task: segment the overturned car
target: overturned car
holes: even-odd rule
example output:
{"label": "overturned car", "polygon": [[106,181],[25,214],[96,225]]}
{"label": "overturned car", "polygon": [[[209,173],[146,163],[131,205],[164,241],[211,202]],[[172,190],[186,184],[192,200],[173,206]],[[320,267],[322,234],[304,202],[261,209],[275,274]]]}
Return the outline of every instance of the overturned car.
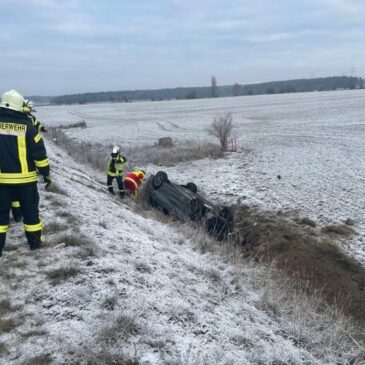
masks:
{"label": "overturned car", "polygon": [[229,233],[233,232],[233,215],[229,207],[218,207],[205,199],[197,193],[197,185],[191,182],[184,185],[175,184],[170,181],[165,171],[158,171],[155,175],[151,175],[147,182],[147,191],[148,201],[151,206],[171,216],[184,222],[189,220],[201,222],[210,234],[220,241],[226,239]]}

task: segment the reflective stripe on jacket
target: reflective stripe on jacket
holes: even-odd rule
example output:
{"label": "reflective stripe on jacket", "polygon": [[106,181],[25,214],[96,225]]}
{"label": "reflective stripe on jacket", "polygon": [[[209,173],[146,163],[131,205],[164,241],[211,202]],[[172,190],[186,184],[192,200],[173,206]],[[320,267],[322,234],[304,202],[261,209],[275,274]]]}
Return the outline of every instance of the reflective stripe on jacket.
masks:
{"label": "reflective stripe on jacket", "polygon": [[5,109],[0,108],[0,184],[22,184],[36,182],[38,178],[37,171],[44,176],[49,176],[49,164],[43,140],[34,126],[26,114]]}
{"label": "reflective stripe on jacket", "polygon": [[107,164],[107,175],[115,177],[119,176],[123,173],[124,169],[124,165],[125,161],[123,157],[119,155],[116,157],[110,157]]}
{"label": "reflective stripe on jacket", "polygon": [[29,113],[28,116],[28,117],[31,121],[34,127],[35,126],[37,128],[38,132],[42,131],[43,126],[41,122],[33,115]]}

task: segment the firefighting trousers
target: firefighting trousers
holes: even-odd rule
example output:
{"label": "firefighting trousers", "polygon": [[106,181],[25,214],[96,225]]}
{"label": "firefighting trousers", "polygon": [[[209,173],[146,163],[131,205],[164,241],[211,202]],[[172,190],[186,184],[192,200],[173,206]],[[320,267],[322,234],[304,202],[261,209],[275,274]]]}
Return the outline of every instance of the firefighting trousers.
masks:
{"label": "firefighting trousers", "polygon": [[11,204],[11,209],[13,217],[15,221],[16,222],[20,222],[22,219],[22,213],[20,205],[20,202],[17,200],[13,200]]}
{"label": "firefighting trousers", "polygon": [[16,196],[20,204],[23,217],[24,228],[27,239],[31,249],[39,248],[41,241],[42,225],[40,219],[38,206],[39,202],[39,196],[36,183],[30,183],[32,184],[18,185],[12,185],[0,184],[0,253],[5,245],[6,235],[8,230],[9,220],[9,215],[12,201],[14,196]]}
{"label": "firefighting trousers", "polygon": [[107,187],[109,192],[113,194],[114,194],[113,184],[113,180],[116,179],[118,186],[120,196],[124,196],[124,185],[123,181],[122,176],[111,176],[107,175]]}

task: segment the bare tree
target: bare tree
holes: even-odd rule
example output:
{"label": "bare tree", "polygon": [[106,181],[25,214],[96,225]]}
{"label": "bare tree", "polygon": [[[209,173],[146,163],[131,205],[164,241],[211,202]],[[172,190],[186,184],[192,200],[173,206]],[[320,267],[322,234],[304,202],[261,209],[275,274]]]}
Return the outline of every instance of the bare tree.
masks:
{"label": "bare tree", "polygon": [[217,89],[217,81],[215,76],[212,76],[211,79],[211,87],[212,97],[214,98],[218,96]]}
{"label": "bare tree", "polygon": [[216,117],[215,117],[213,122],[211,125],[208,129],[208,133],[213,136],[217,137],[219,140],[221,145],[222,151],[226,151],[227,149],[228,138],[231,134],[234,127],[232,113],[228,113],[222,116]]}

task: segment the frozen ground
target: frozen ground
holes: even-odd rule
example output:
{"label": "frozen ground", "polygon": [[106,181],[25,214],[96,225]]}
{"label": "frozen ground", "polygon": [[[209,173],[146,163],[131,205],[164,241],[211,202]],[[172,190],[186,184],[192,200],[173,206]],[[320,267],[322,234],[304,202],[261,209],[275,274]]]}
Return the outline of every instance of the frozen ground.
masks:
{"label": "frozen ground", "polygon": [[[6,248],[0,267],[0,365],[79,364],[87,365],[125,363],[127,358],[137,358],[140,365],[171,364],[305,364],[309,365],[317,363],[314,355],[295,344],[295,332],[302,338],[307,325],[295,319],[284,326],[261,309],[267,301],[264,288],[255,283],[260,276],[259,269],[233,266],[210,254],[202,255],[195,247],[194,238],[185,236],[169,225],[137,215],[115,198],[105,193],[102,185],[96,181],[87,168],[76,164],[63,152],[53,148],[49,149],[53,165],[53,177],[61,190],[46,193],[41,187],[43,221],[46,229],[44,248],[36,252],[29,251],[25,244],[21,225],[11,225]],[[321,363],[329,365],[336,356],[327,341],[323,342],[320,333],[310,327],[310,338],[315,337],[319,352],[327,354]],[[112,362],[106,355],[124,356],[124,361]],[[83,234],[89,243],[80,243],[77,238]],[[64,233],[73,233],[72,241],[65,239]],[[328,344],[328,351],[320,347]]]}
{"label": "frozen ground", "polygon": [[[75,106],[39,107],[38,117],[47,125],[65,124],[85,120],[88,124],[88,129],[68,130],[71,134],[83,140],[105,143],[117,143],[122,146],[152,144],[161,136],[170,136],[177,140],[208,138],[206,130],[215,116],[231,112],[236,126],[235,133],[239,149],[248,147],[251,151],[248,155],[243,153],[230,154],[223,160],[218,161],[202,160],[166,169],[171,177],[178,181],[194,180],[207,193],[224,201],[233,202],[239,199],[247,204],[258,205],[261,209],[296,211],[324,224],[340,222],[347,218],[355,219],[356,238],[345,244],[350,252],[365,263],[365,90],[345,91],[194,100],[186,101],[152,102],[121,104],[99,104]],[[156,167],[149,166],[150,172],[155,172]]]}

